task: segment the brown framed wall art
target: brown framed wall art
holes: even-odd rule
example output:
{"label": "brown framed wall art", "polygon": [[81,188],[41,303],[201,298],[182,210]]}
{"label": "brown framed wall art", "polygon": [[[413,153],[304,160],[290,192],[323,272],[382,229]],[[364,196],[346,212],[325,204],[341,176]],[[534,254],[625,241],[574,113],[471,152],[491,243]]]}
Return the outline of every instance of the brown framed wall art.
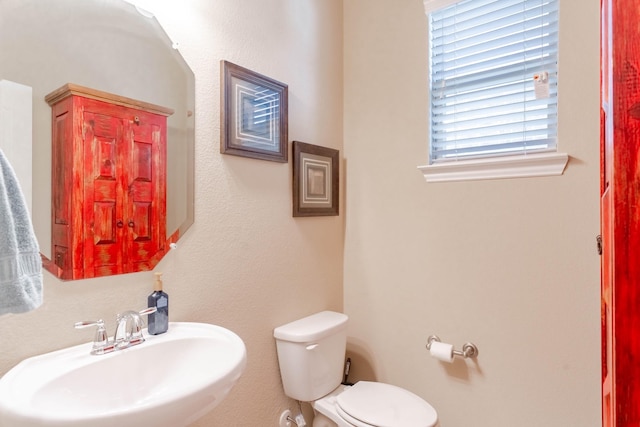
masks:
{"label": "brown framed wall art", "polygon": [[335,216],[339,214],[339,151],[335,149],[294,141],[293,146],[293,217],[324,216]]}
{"label": "brown framed wall art", "polygon": [[285,84],[232,63],[221,60],[221,140],[220,147],[221,153],[286,163],[288,159],[288,125],[287,121],[288,107],[288,86]]}

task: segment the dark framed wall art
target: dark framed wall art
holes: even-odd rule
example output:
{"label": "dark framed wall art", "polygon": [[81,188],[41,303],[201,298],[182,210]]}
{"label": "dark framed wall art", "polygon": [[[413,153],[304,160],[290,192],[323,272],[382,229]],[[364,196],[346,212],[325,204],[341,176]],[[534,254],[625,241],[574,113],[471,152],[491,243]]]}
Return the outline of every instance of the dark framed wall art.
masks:
{"label": "dark framed wall art", "polygon": [[335,216],[339,214],[339,151],[330,148],[294,141],[293,146],[293,217],[321,216]]}
{"label": "dark framed wall art", "polygon": [[254,158],[284,163],[288,162],[288,125],[287,121],[288,107],[288,86],[285,84],[232,63],[221,60],[221,153]]}

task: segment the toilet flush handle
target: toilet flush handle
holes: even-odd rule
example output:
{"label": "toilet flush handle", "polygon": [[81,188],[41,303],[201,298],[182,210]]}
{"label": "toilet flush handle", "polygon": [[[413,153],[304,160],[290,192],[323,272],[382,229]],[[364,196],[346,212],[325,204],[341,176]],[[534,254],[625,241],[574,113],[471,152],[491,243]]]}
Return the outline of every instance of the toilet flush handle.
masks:
{"label": "toilet flush handle", "polygon": [[314,350],[319,345],[316,343],[312,344],[310,344],[306,346],[306,349],[310,351]]}

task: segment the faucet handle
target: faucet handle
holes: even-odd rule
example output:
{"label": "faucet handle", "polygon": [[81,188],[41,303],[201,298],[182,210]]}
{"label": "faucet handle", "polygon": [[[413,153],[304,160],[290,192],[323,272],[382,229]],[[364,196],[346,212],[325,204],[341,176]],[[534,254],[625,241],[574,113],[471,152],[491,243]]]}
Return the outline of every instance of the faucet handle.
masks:
{"label": "faucet handle", "polygon": [[131,334],[131,340],[140,340],[145,341],[142,335],[143,321],[140,316],[148,315],[156,312],[158,308],[154,307],[149,307],[138,312],[138,316],[134,316]]}
{"label": "faucet handle", "polygon": [[77,329],[81,329],[93,326],[104,326],[104,321],[101,319],[94,321],[80,321],[75,323],[74,326]]}
{"label": "faucet handle", "polygon": [[82,329],[93,326],[97,326],[92,347],[91,354],[102,354],[107,353],[114,350],[113,345],[109,344],[108,335],[102,319],[100,319],[96,321],[84,321],[76,322],[73,326],[77,329]]}
{"label": "faucet handle", "polygon": [[134,311],[127,311],[122,313],[118,313],[116,317],[118,321],[123,318],[127,316],[131,316],[135,317],[136,315],[141,316],[151,314],[157,311],[157,307],[150,307],[140,311],[137,313]]}
{"label": "faucet handle", "polygon": [[140,311],[139,314],[141,316],[151,314],[156,312],[157,310],[157,308],[155,307],[150,307]]}

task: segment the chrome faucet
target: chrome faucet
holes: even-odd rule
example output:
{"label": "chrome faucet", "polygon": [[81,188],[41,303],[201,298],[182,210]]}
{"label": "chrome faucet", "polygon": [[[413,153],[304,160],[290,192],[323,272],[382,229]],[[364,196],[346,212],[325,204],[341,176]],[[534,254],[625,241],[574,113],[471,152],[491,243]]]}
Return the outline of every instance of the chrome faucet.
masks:
{"label": "chrome faucet", "polygon": [[129,310],[117,315],[117,325],[114,336],[114,343],[117,349],[121,349],[142,343],[145,340],[142,334],[143,321],[141,316],[150,314],[156,312],[156,307],[151,307],[139,312]]}
{"label": "chrome faucet", "polygon": [[140,344],[145,341],[142,333],[143,321],[141,316],[150,314],[156,312],[156,307],[150,307],[139,312],[131,311],[126,311],[117,315],[117,327],[112,341],[110,341],[102,319],[95,321],[83,321],[75,323],[75,328],[80,329],[93,326],[97,326],[91,353],[93,355],[99,355],[109,353],[115,350],[119,350]]}

